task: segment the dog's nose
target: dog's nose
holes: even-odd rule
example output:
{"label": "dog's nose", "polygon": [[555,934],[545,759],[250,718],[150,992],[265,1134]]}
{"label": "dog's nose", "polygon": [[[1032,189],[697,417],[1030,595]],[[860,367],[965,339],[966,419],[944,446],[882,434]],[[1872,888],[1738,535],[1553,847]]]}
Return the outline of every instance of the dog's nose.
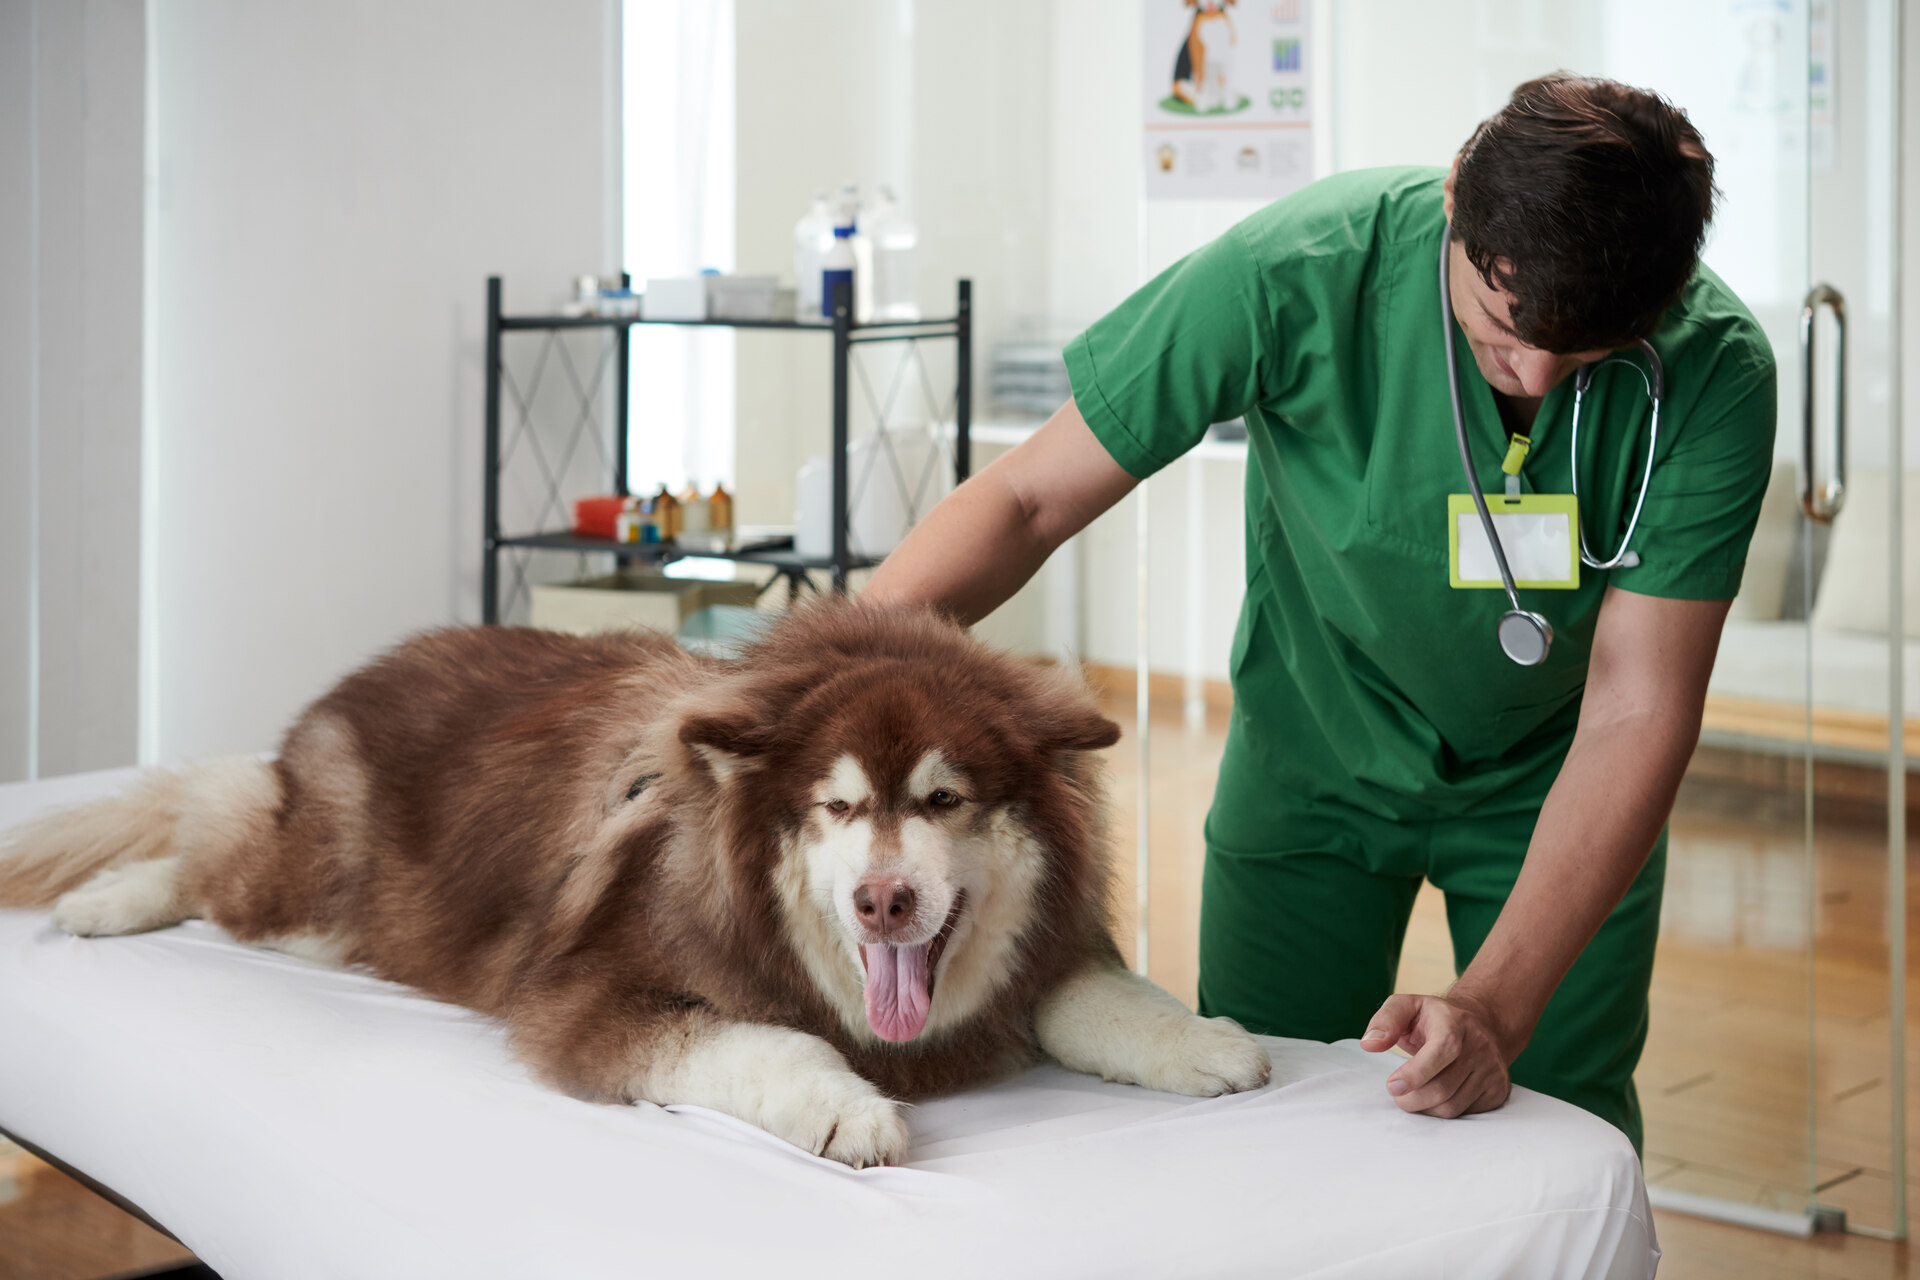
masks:
{"label": "dog's nose", "polygon": [[885,937],[907,926],[914,916],[916,903],[915,891],[903,880],[891,878],[870,878],[861,881],[853,892],[853,899],[857,914],[862,924]]}

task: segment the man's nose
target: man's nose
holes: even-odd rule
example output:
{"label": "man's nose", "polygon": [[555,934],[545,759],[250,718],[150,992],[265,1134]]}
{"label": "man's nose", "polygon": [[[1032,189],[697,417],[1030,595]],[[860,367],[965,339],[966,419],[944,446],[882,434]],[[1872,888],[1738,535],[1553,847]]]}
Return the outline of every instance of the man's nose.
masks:
{"label": "man's nose", "polygon": [[1509,357],[1509,364],[1520,380],[1524,393],[1531,397],[1544,396],[1580,363],[1575,357],[1530,348],[1517,348]]}

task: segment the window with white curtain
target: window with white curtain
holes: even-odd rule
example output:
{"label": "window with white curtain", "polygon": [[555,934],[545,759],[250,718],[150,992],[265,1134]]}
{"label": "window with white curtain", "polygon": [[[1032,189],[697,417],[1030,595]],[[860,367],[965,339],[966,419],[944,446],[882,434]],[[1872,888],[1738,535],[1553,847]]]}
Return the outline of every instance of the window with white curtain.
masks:
{"label": "window with white curtain", "polygon": [[[623,18],[624,163],[625,167],[624,257],[636,290],[650,277],[686,276],[708,269],[733,270],[735,237],[735,88],[734,6],[732,0],[625,0]],[[631,330],[630,403],[630,486],[634,492],[655,492],[663,482],[676,492],[691,481],[707,492],[718,481],[734,487],[734,341],[730,330],[642,325]]]}

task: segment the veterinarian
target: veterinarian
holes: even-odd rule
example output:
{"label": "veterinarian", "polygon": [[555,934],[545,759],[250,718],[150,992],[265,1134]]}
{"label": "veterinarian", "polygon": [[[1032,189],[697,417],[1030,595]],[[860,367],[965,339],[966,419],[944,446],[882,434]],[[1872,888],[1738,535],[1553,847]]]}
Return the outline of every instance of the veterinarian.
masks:
{"label": "veterinarian", "polygon": [[[1514,1081],[1588,1108],[1641,1144],[1642,1121],[1632,1075],[1643,1046],[1666,851],[1665,824],[1698,735],[1707,681],[1770,470],[1777,394],[1771,349],[1748,310],[1697,257],[1713,207],[1712,159],[1684,115],[1656,96],[1606,81],[1559,76],[1528,82],[1470,137],[1450,169],[1385,169],[1332,176],[1257,213],[1144,286],[1065,350],[1074,398],[1036,433],[943,501],[876,573],[865,598],[884,604],[932,603],[971,623],[1011,596],[1061,543],[1200,440],[1210,424],[1244,415],[1249,429],[1246,593],[1230,661],[1235,702],[1207,833],[1200,942],[1200,1009],[1265,1033],[1408,1050],[1386,1087],[1401,1109],[1446,1117],[1501,1107]],[[1625,563],[1579,574],[1577,588],[1519,592],[1554,632],[1544,662],[1517,666],[1494,639],[1507,594],[1451,586],[1448,499],[1466,488],[1451,409],[1437,267],[1449,223],[1450,285],[1465,428],[1488,493],[1572,494],[1571,419],[1576,370],[1618,353],[1585,391],[1579,438],[1579,516],[1603,561],[1621,545],[1650,452],[1652,470]],[[1422,878],[1444,890],[1459,979],[1445,996],[1393,994],[1404,931]],[[1655,441],[1643,338],[1664,365],[1664,397]]]}

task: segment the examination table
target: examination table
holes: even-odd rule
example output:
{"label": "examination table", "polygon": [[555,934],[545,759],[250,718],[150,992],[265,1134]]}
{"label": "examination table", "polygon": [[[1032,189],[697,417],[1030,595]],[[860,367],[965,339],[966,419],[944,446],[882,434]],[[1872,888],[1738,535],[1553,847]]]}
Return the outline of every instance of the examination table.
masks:
{"label": "examination table", "polygon": [[[719,1276],[1098,1277],[1650,1277],[1659,1257],[1640,1169],[1628,1142],[1610,1126],[1566,1104],[1520,1089],[1502,1111],[1452,1122],[1400,1113],[1382,1084],[1397,1059],[1341,1044],[1269,1039],[1274,1082],[1258,1092],[1203,1101],[1111,1084],[1044,1065],[1001,1085],[916,1107],[906,1165],[858,1172],[807,1154],[739,1121],[697,1108],[613,1107],[578,1102],[531,1082],[491,1020],[372,977],[237,945],[202,921],[135,937],[80,940],[58,932],[44,912],[0,911],[0,1128],[67,1165],[160,1223],[227,1280]],[[109,793],[133,776],[130,770],[0,786],[0,829],[45,807]]]}

